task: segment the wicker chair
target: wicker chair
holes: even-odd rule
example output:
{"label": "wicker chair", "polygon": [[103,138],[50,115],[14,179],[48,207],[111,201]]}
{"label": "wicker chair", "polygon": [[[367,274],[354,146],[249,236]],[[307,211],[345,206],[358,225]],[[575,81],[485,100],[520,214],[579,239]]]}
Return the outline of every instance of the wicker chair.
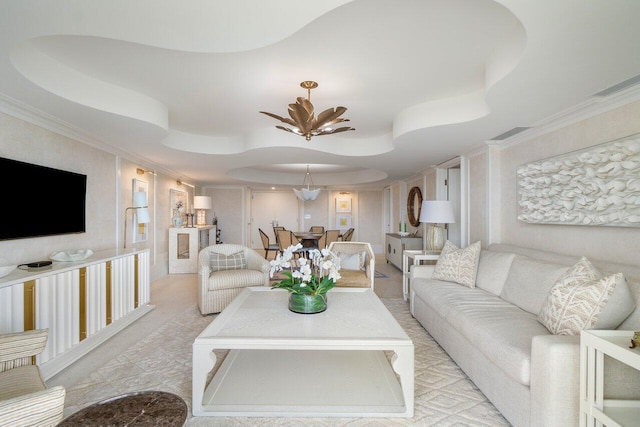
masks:
{"label": "wicker chair", "polygon": [[277,254],[278,250],[280,249],[278,244],[273,244],[269,242],[269,237],[263,230],[259,228],[258,232],[259,231],[261,239],[265,253],[265,259],[268,259],[269,252],[272,251]]}
{"label": "wicker chair", "polygon": [[354,228],[349,228],[346,232],[342,234],[342,241],[351,241],[353,236],[354,230]]}
{"label": "wicker chair", "polygon": [[325,242],[326,246],[330,246],[331,244],[332,243],[339,240],[340,232],[339,230],[327,230],[325,233],[326,237],[326,241]]}
{"label": "wicker chair", "polygon": [[66,392],[64,386],[58,386],[47,388],[43,380],[39,369],[35,362],[35,356],[43,351],[48,337],[48,328],[0,335],[0,426],[53,426],[59,423],[63,418],[64,403]]}
{"label": "wicker chair", "polygon": [[353,268],[352,266],[342,265],[340,272],[341,278],[336,282],[336,286],[341,287],[367,287],[374,288],[375,268],[375,255],[369,242],[352,242],[334,241],[329,246],[329,250],[335,253],[340,257],[342,262],[344,262],[343,257],[360,256],[364,255],[361,268]]}
{"label": "wicker chair", "polygon": [[269,273],[270,263],[256,251],[245,246],[234,244],[219,244],[206,247],[200,251],[198,261],[198,305],[202,315],[221,312],[245,287],[254,286],[269,286]]}

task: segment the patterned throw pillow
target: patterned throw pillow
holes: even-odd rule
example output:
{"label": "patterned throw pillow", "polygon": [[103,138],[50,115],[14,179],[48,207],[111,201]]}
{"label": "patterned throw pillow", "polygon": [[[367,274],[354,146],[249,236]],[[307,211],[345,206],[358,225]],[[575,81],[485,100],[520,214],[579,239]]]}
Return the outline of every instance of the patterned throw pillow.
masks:
{"label": "patterned throw pillow", "polygon": [[238,252],[230,255],[228,255],[213,253],[210,254],[210,267],[212,272],[226,270],[242,269],[246,269],[247,265],[243,250]]}
{"label": "patterned throw pillow", "polygon": [[341,269],[350,270],[360,270],[364,269],[366,257],[366,251],[355,253],[351,254],[338,252],[337,254],[340,259],[340,265]]}
{"label": "patterned throw pillow", "polygon": [[449,241],[446,241],[435,267],[432,277],[433,279],[454,282],[474,289],[481,249],[481,245],[480,241],[474,243],[463,249],[459,249],[456,245]]}
{"label": "patterned throw pillow", "polygon": [[551,333],[558,335],[579,335],[581,330],[585,330],[593,328],[600,314],[617,286],[624,286],[625,277],[619,273],[603,278],[599,271],[591,264],[587,258],[583,257],[559,278],[551,289],[543,306],[538,316],[538,321],[544,325]]}

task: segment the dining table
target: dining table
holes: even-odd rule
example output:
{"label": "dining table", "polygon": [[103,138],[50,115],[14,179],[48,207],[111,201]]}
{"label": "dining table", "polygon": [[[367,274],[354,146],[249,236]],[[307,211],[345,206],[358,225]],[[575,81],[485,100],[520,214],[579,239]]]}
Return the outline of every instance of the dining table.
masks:
{"label": "dining table", "polygon": [[293,233],[295,237],[299,239],[302,243],[303,247],[308,248],[318,247],[318,240],[322,237],[324,233],[320,233],[307,231],[294,231]]}

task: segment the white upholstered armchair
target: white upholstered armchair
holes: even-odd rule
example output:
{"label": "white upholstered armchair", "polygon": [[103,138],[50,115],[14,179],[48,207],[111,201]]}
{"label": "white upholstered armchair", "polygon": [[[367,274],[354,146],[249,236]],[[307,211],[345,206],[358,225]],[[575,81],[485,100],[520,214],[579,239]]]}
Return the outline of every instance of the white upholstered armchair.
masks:
{"label": "white upholstered armchair", "polygon": [[336,287],[367,287],[374,288],[375,268],[375,255],[371,246],[368,242],[334,241],[329,245],[328,249],[340,257],[341,261],[340,279],[336,282]]}
{"label": "white upholstered armchair", "polygon": [[202,315],[221,312],[245,287],[252,286],[269,286],[269,262],[255,250],[241,245],[233,244],[219,244],[206,247],[200,251],[198,262],[198,305]]}
{"label": "white upholstered armchair", "polygon": [[65,388],[61,386],[47,388],[42,379],[39,368],[34,362],[35,356],[43,351],[48,335],[48,329],[41,329],[22,332],[4,334],[0,335],[0,426],[54,426],[62,420],[65,400]]}

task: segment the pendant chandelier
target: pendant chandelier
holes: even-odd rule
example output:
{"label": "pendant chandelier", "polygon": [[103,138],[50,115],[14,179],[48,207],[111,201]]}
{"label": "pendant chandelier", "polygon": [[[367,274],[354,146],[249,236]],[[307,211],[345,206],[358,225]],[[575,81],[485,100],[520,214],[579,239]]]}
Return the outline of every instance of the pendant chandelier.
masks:
{"label": "pendant chandelier", "polygon": [[[315,200],[318,196],[321,189],[319,188],[313,190],[309,187],[313,184],[311,177],[309,169],[309,165],[307,165],[306,173],[302,184],[302,188],[299,190],[294,188],[293,190],[297,197],[302,201]],[[304,187],[306,183],[306,189]]]}
{"label": "pendant chandelier", "polygon": [[331,128],[331,126],[338,123],[350,121],[339,117],[348,109],[339,105],[336,109],[330,108],[323,111],[316,118],[314,114],[314,108],[310,101],[310,94],[311,90],[319,86],[315,81],[303,81],[299,85],[307,90],[308,94],[307,99],[298,97],[295,104],[289,104],[288,110],[290,118],[282,117],[268,112],[260,111],[260,113],[267,115],[293,127],[289,128],[282,126],[276,126],[276,128],[302,136],[309,142],[313,136],[327,135],[356,129],[348,127]]}

